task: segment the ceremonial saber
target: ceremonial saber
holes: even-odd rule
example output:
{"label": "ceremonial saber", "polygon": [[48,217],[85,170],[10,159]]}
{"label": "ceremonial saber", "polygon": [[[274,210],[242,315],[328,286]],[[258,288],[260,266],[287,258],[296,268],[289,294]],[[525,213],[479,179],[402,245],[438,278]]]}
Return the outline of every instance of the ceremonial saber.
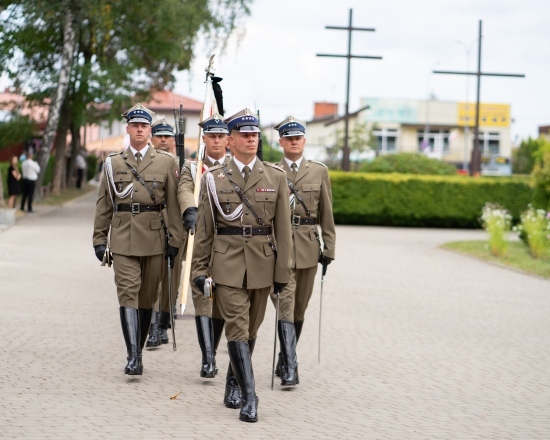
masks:
{"label": "ceremonial saber", "polygon": [[[271,386],[271,390],[273,390],[274,386],[275,364],[276,353],[277,337],[278,322],[279,314],[279,293],[276,293],[276,313],[275,326],[274,345],[273,354],[272,369]],[[281,376],[282,378],[282,373]]]}
{"label": "ceremonial saber", "polygon": [[[186,262],[181,284],[181,297],[180,302],[182,315],[184,313],[187,301],[188,292],[190,285],[191,266],[193,253],[194,237],[194,231],[190,231],[187,242],[186,253]],[[205,115],[210,116],[217,111],[217,105],[213,96],[212,82],[213,70],[213,64],[215,55],[212,55],[209,60],[209,64],[206,70],[206,85],[205,100],[200,114],[199,121],[203,121]],[[203,130],[201,126],[199,133],[199,144],[197,158],[197,170],[195,179],[194,196],[195,205],[198,206],[204,158],[205,156],[205,145],[202,141]]]}
{"label": "ceremonial saber", "polygon": [[171,267],[172,257],[169,256],[167,260],[168,264],[168,289],[169,303],[170,317],[171,325],[173,340],[173,351],[177,350],[176,344],[175,331],[175,326],[173,308],[172,280],[172,269]]}
{"label": "ceremonial saber", "polygon": [[323,262],[322,267],[321,287],[320,294],[320,299],[319,320],[319,325],[318,346],[318,364],[320,364],[321,350],[321,335],[322,313],[322,306],[323,292],[324,280],[327,270],[327,264]]}

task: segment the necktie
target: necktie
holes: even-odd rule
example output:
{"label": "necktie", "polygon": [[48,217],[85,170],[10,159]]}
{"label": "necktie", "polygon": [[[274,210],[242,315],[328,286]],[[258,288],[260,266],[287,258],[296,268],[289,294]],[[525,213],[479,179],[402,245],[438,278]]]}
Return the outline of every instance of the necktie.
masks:
{"label": "necktie", "polygon": [[135,155],[138,166],[140,165],[141,161],[142,154],[139,152],[138,151]]}
{"label": "necktie", "polygon": [[216,160],[213,165],[216,166],[220,164],[221,163],[217,160]]}
{"label": "necktie", "polygon": [[250,175],[251,170],[250,169],[248,166],[246,166],[243,168],[245,184],[247,182]]}
{"label": "necktie", "polygon": [[291,165],[291,170],[294,176],[295,178],[297,174],[297,166],[295,162],[294,161]]}

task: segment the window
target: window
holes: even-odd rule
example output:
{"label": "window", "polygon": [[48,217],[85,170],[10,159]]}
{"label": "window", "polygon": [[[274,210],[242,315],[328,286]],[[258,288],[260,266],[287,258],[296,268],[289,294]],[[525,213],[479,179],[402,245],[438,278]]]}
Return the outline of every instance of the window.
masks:
{"label": "window", "polygon": [[397,143],[398,133],[397,129],[388,129],[384,128],[382,129],[373,131],[373,135],[377,138],[376,150],[382,154],[391,153],[395,153],[397,150]]}
{"label": "window", "polygon": [[444,153],[449,153],[449,138],[450,134],[449,130],[436,129],[435,130],[431,130],[427,134],[425,130],[418,130],[417,134],[418,140],[418,152],[425,152],[429,146],[431,152],[441,151]]}
{"label": "window", "polygon": [[500,134],[496,132],[481,132],[479,135],[479,140],[481,153],[493,156],[494,155],[500,155]]}

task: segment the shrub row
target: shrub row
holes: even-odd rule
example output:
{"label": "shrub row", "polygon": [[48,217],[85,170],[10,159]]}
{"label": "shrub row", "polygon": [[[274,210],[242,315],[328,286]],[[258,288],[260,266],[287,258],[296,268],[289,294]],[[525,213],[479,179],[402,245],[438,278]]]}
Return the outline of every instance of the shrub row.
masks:
{"label": "shrub row", "polygon": [[427,176],[395,174],[346,173],[339,171],[330,172],[332,186],[334,215],[336,223],[341,224],[451,228],[481,228],[479,220],[482,209],[486,202],[498,203],[508,209],[512,216],[514,223],[518,221],[521,212],[525,211],[532,198],[532,190],[527,177],[490,177],[472,178],[460,176]]}

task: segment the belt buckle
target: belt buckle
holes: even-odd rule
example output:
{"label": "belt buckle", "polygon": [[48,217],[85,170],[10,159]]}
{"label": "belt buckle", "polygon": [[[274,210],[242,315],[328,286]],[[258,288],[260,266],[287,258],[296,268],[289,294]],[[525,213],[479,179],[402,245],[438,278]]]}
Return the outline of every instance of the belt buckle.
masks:
{"label": "belt buckle", "polygon": [[242,227],[243,233],[243,237],[252,237],[252,225],[243,225]]}
{"label": "belt buckle", "polygon": [[300,225],[301,216],[297,215],[292,215],[291,220],[291,224],[294,225]]}
{"label": "belt buckle", "polygon": [[140,213],[140,203],[132,203],[131,206],[131,211],[132,215],[134,215]]}

